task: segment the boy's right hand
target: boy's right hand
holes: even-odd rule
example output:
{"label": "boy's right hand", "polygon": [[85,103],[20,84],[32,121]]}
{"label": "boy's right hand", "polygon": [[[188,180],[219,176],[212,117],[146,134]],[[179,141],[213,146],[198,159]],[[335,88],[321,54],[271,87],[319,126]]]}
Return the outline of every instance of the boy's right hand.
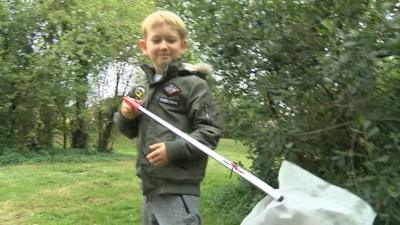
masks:
{"label": "boy's right hand", "polygon": [[[124,101],[123,100],[120,109],[120,113],[124,118],[129,119],[134,119],[141,113],[135,110],[129,105]],[[129,97],[124,97],[127,98]]]}

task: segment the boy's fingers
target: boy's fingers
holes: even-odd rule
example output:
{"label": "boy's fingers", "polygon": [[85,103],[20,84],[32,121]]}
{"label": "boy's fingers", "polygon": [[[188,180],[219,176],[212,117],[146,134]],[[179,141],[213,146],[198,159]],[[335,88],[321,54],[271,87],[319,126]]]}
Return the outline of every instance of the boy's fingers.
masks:
{"label": "boy's fingers", "polygon": [[140,113],[131,108],[127,103],[123,102],[122,103],[120,108],[120,112],[122,115],[123,116],[128,119],[132,119],[139,115]]}
{"label": "boy's fingers", "polygon": [[149,152],[146,156],[146,158],[149,162],[151,164],[156,167],[160,167],[166,165],[168,162],[167,156],[164,154],[166,154],[164,144],[162,143],[157,143],[149,146]]}
{"label": "boy's fingers", "polygon": [[150,164],[152,164],[152,165],[157,167],[160,166],[164,165],[163,160],[158,153],[159,152],[153,152],[149,154],[146,157]]}
{"label": "boy's fingers", "polygon": [[154,151],[150,152],[149,154],[147,154],[146,158],[149,160],[156,158],[158,156],[158,152]]}
{"label": "boy's fingers", "polygon": [[161,143],[155,143],[157,144],[153,144],[149,146],[149,149],[153,151],[160,147],[161,145]]}
{"label": "boy's fingers", "polygon": [[162,160],[158,158],[155,158],[149,161],[152,165],[157,166],[160,164],[161,164]]}

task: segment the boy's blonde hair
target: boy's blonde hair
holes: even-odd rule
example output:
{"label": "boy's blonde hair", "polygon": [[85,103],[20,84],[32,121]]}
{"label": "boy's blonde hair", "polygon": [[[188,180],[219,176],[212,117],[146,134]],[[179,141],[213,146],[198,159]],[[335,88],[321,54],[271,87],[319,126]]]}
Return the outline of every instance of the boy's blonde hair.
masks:
{"label": "boy's blonde hair", "polygon": [[169,11],[161,10],[159,10],[152,13],[145,18],[142,24],[141,29],[142,35],[144,39],[147,37],[147,34],[149,30],[153,27],[157,25],[164,24],[164,23],[169,25],[178,32],[178,33],[183,40],[187,39],[187,35],[186,26],[180,17],[174,13]]}

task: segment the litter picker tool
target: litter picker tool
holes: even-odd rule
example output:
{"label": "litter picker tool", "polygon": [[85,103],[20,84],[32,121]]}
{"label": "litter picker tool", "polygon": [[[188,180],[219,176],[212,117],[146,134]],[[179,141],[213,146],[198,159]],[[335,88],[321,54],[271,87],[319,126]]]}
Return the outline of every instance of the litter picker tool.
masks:
{"label": "litter picker tool", "polygon": [[327,182],[296,165],[287,161],[283,161],[280,168],[278,177],[279,183],[279,189],[275,189],[258,178],[199,142],[187,134],[178,129],[143,107],[139,101],[131,98],[124,97],[123,101],[137,111],[139,111],[153,119],[183,139],[211,157],[263,191],[268,195],[260,201],[244,219],[240,225],[349,225],[372,225],[376,216],[375,212],[369,204],[362,199],[350,192]]}
{"label": "litter picker tool", "polygon": [[143,113],[156,121],[167,128],[174,133],[186,141],[205,153],[209,156],[239,175],[275,199],[281,201],[283,198],[279,191],[275,189],[261,180],[257,177],[240,167],[235,163],[225,158],[217,153],[198,141],[187,134],[178,129],[143,107],[142,107],[140,101],[130,98],[123,97],[123,101],[125,102],[134,109]]}

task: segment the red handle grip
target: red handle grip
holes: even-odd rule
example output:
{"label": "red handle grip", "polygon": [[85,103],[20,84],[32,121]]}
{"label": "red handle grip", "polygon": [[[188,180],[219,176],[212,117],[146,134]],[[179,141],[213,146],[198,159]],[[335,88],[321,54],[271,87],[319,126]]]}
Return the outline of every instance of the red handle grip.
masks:
{"label": "red handle grip", "polygon": [[138,109],[141,105],[141,102],[139,100],[131,98],[125,97],[123,97],[122,100],[123,101],[125,102],[132,108],[136,111],[141,111]]}

